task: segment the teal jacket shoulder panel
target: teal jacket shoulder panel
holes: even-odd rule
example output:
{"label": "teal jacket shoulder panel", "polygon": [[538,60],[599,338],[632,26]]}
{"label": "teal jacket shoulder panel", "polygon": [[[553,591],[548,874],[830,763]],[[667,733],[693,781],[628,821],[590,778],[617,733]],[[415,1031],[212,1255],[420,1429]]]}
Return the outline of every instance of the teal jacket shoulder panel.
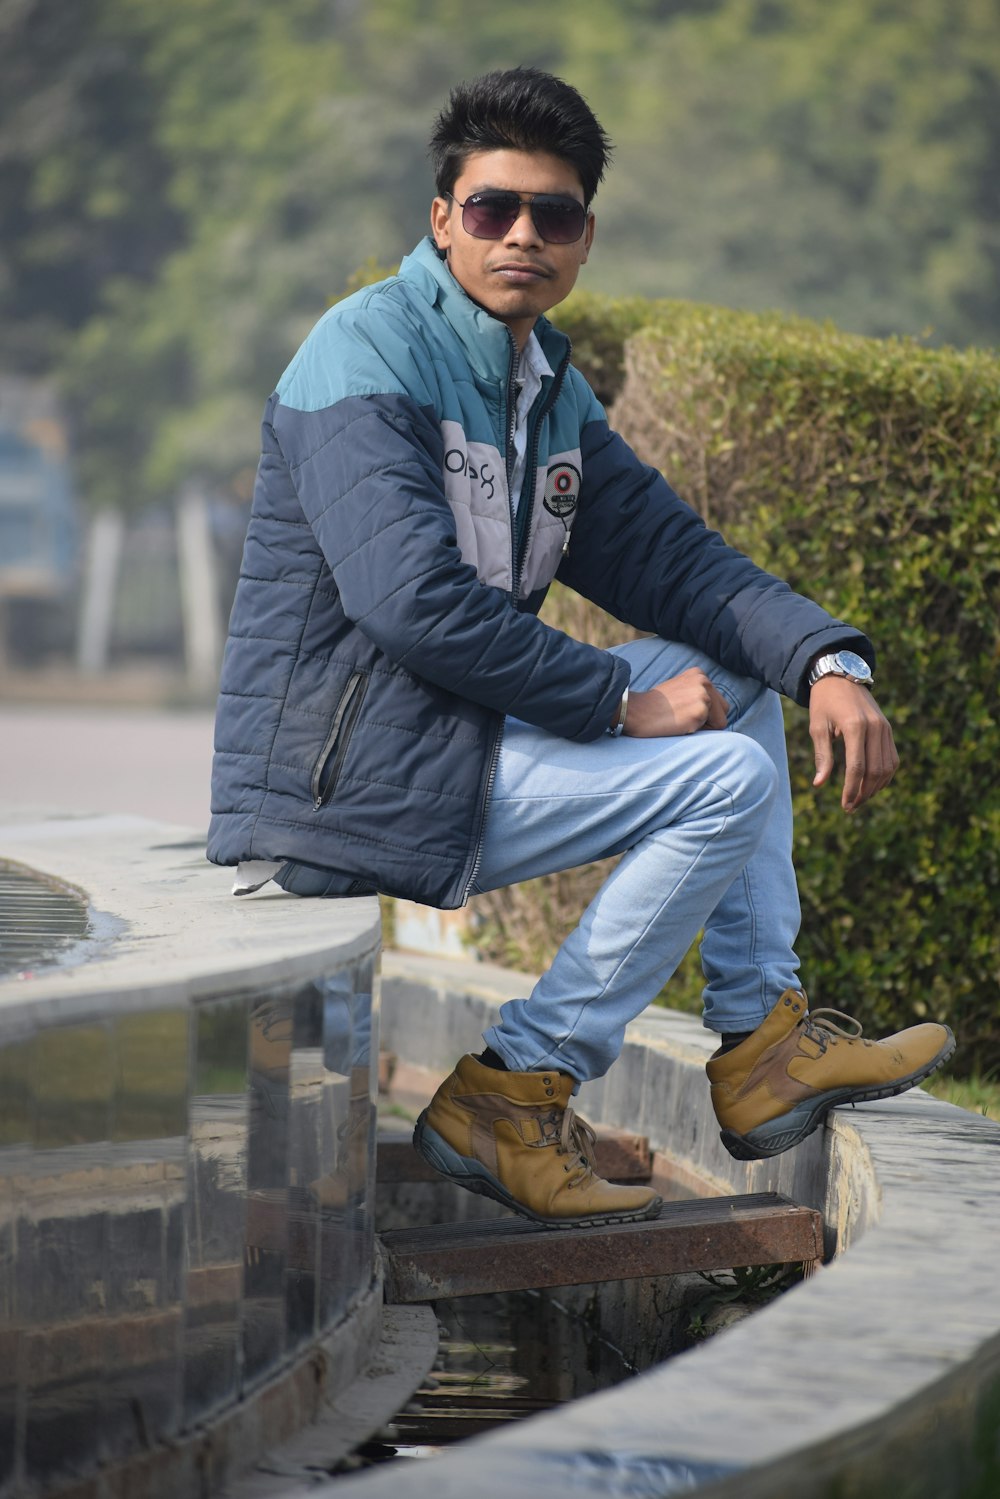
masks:
{"label": "teal jacket shoulder panel", "polygon": [[[274,425],[281,442],[286,412],[321,412],[346,399],[403,396],[434,415],[446,444],[441,483],[455,522],[461,552],[483,582],[501,588],[512,597],[528,597],[550,581],[573,522],[563,503],[558,514],[545,502],[552,467],[559,464],[561,476],[579,474],[577,401],[558,398],[569,356],[568,339],[541,319],[536,333],[558,378],[545,381],[533,434],[533,459],[524,508],[510,493],[508,455],[513,396],[514,341],[505,326],[469,300],[428,239],[404,261],[397,276],[361,290],[333,308],[320,320],[278,383]],[[521,515],[516,536],[512,525],[515,508]]]}

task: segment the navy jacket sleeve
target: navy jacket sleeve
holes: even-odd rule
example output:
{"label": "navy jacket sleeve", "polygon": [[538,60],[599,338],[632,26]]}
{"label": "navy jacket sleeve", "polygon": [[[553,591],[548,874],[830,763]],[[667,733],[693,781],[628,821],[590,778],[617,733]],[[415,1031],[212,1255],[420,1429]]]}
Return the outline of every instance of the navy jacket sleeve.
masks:
{"label": "navy jacket sleeve", "polygon": [[847,644],[874,666],[874,649],[865,635],[845,624],[731,547],[675,494],[658,472],[642,463],[619,435],[610,430],[595,404],[595,417],[584,426],[582,442],[584,480],[570,547],[558,573],[559,579],[633,627],[693,645],[735,673],[761,680],[804,705],[808,698],[808,665],[817,654]]}

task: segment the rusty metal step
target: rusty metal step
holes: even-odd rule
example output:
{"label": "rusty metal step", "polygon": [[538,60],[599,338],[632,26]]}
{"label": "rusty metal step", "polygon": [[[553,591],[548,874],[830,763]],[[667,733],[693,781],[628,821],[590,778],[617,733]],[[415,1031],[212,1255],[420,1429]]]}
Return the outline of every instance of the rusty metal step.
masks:
{"label": "rusty metal step", "polygon": [[386,1275],[386,1299],[390,1302],[411,1303],[471,1295],[750,1266],[803,1262],[812,1266],[823,1254],[822,1215],[774,1193],[665,1203],[657,1219],[608,1227],[556,1231],[536,1228],[520,1218],[486,1223],[449,1224],[388,1231],[380,1236]]}
{"label": "rusty metal step", "polygon": [[[648,1137],[620,1129],[602,1128],[597,1131],[597,1146],[594,1165],[598,1174],[608,1180],[621,1183],[650,1181],[652,1167]],[[390,1184],[437,1181],[442,1179],[413,1148],[409,1136],[381,1131],[377,1138],[376,1173],[379,1184]]]}

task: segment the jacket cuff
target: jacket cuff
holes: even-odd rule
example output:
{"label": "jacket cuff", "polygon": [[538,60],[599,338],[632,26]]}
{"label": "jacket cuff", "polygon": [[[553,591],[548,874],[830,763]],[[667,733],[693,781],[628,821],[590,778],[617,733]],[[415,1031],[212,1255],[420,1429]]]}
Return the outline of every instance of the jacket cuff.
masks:
{"label": "jacket cuff", "polygon": [[584,730],[573,737],[580,742],[591,742],[599,738],[610,726],[625,690],[629,686],[631,678],[631,666],[624,658],[605,652],[612,665],[610,684],[598,699],[591,720]]}

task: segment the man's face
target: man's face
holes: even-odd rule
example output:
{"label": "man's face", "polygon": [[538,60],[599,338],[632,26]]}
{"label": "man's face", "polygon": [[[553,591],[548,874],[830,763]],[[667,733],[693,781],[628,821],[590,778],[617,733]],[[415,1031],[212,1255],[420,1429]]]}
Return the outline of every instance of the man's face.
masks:
{"label": "man's face", "polygon": [[432,234],[438,247],[446,251],[449,269],[471,298],[508,326],[522,349],[538,316],[561,302],[572,288],[589,253],[594,233],[594,216],[588,213],[584,233],[578,241],[568,244],[547,243],[539,234],[526,204],[506,234],[498,240],[475,238],[463,228],[461,206],[471,194],[492,190],[512,191],[520,195],[543,193],[567,196],[582,204],[584,197],[579,176],[570,164],[545,152],[533,153],[506,149],[475,152],[468,157],[450,198],[435,198],[431,211]]}

